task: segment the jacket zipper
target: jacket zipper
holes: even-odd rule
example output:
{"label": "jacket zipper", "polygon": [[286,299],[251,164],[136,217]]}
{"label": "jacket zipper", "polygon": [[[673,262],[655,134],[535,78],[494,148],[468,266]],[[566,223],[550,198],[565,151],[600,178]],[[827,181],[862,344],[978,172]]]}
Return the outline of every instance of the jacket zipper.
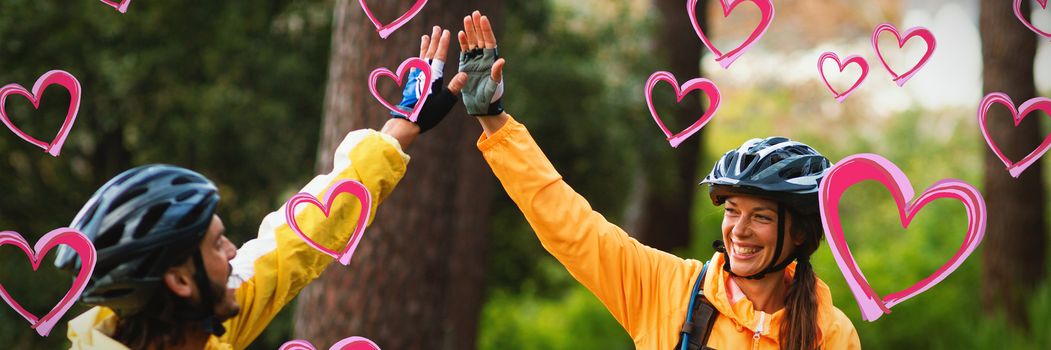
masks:
{"label": "jacket zipper", "polygon": [[757,350],[759,346],[759,342],[760,338],[765,322],[765,312],[759,311],[760,315],[757,326],[756,325],[756,330],[753,336],[753,344],[752,349]]}

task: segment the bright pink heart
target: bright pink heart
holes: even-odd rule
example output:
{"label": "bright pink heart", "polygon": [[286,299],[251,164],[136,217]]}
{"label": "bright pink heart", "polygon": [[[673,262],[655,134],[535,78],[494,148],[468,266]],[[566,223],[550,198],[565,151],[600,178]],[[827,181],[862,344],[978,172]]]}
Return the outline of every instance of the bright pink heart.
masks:
{"label": "bright pink heart", "polygon": [[[53,156],[58,156],[78,113],[80,104],[81,87],[76,78],[67,72],[59,70],[52,70],[41,76],[34,85],[31,92],[20,85],[13,83],[0,87],[0,119],[8,128],[22,139],[43,149]],[[54,139],[49,143],[41,141],[27,134],[16,126],[9,118],[5,109],[7,98],[12,94],[24,96],[33,104],[34,108],[38,109],[41,100],[40,96],[44,89],[51,85],[58,85],[63,87],[70,93],[70,103],[65,120]]]}
{"label": "bright pink heart", "polygon": [[[876,154],[858,154],[843,159],[828,171],[820,186],[819,204],[826,236],[835,259],[859,305],[864,320],[874,321],[886,313],[890,313],[890,308],[927,290],[943,280],[960,266],[982,241],[986,226],[986,210],[983,198],[976,188],[960,180],[948,179],[937,182],[915,199],[912,185],[900,169],[888,160]],[[876,180],[889,189],[897,205],[903,228],[907,228],[916,213],[928,203],[937,199],[956,199],[964,204],[968,218],[968,232],[956,254],[931,275],[903,290],[880,297],[871,287],[858,266],[843,235],[839,211],[840,200],[847,188],[865,180]]]}
{"label": "bright pink heart", "polygon": [[692,24],[695,31],[706,47],[716,55],[715,59],[724,69],[727,68],[760,38],[770,26],[775,13],[772,0],[720,0],[725,18],[741,3],[747,1],[754,3],[759,8],[761,15],[760,22],[747,39],[742,44],[730,51],[724,54],[714,46],[708,38],[703,32],[699,24],[696,11],[698,0],[687,0],[687,11]]}
{"label": "bright pink heart", "polygon": [[[428,82],[432,81],[432,74],[430,65],[423,59],[414,57],[403,61],[399,67],[397,75],[385,68],[379,68],[371,72],[369,79],[369,90],[376,99],[387,108],[392,111],[399,113],[404,113],[380,96],[376,86],[377,80],[381,77],[387,77],[395,80],[398,86],[402,86],[404,82],[404,78],[408,76],[410,69],[419,69],[425,78],[421,81]],[[418,85],[422,85],[421,93],[419,100],[412,111],[408,116],[409,121],[416,122],[422,107],[428,97],[432,84],[426,83]]]}
{"label": "bright pink heart", "polygon": [[[820,57],[818,63],[818,69],[824,82],[827,87],[834,95],[837,101],[841,103],[862,83],[867,76],[869,69],[867,61],[863,58],[857,55],[853,55],[847,56],[845,62],[841,62],[838,56],[832,52],[825,52]],[[823,70],[823,62],[827,59],[833,59],[837,64],[841,73],[848,64],[854,63],[859,65],[862,71],[860,76],[852,86],[844,92],[842,93],[837,92],[829,83]]]}
{"label": "bright pink heart", "polygon": [[[297,234],[310,246],[336,259],[343,265],[348,265],[355,250],[363,235],[364,230],[371,217],[372,205],[371,207],[372,198],[368,188],[360,182],[352,180],[343,180],[332,185],[323,197],[327,201],[324,205],[315,197],[309,193],[302,192],[295,195],[288,200],[285,206],[286,220],[293,231]],[[317,243],[302,232],[295,218],[295,207],[303,203],[309,203],[320,208],[325,217],[329,217],[329,212],[337,196],[344,193],[351,194],[359,200],[361,208],[358,220],[350,239],[348,243],[342,251],[338,252],[329,249]]]}
{"label": "bright pink heart", "polygon": [[[380,348],[372,341],[366,338],[354,336],[342,340],[333,345],[329,350],[380,350]],[[312,343],[304,340],[295,340],[284,343],[278,350],[316,350]]]}
{"label": "bright pink heart", "polygon": [[986,124],[988,110],[996,103],[1002,104],[1010,110],[1015,126],[1019,126],[1023,119],[1032,112],[1040,110],[1051,116],[1051,99],[1044,97],[1032,98],[1016,108],[1009,96],[1001,92],[995,92],[987,95],[983,100],[978,110],[978,122],[984,138],[993,151],[1006,166],[1011,176],[1017,178],[1026,169],[1036,161],[1051,148],[1051,134],[1047,135],[1042,143],[1034,150],[1017,163],[1014,163],[1005,156],[989,135]]}
{"label": "bright pink heart", "polygon": [[[1014,0],[1013,10],[1016,16],[1022,23],[1036,33],[1046,38],[1051,39],[1051,33],[1041,30],[1034,25],[1022,14],[1021,7],[1022,0]],[[1047,6],[1048,0],[1035,0],[1038,2],[1042,9],[1046,10]]]}
{"label": "bright pink heart", "polygon": [[119,12],[124,13],[127,11],[127,8],[130,4],[131,0],[114,1],[110,0],[99,0],[102,2],[112,7],[116,8]]}
{"label": "bright pink heart", "polygon": [[367,5],[365,0],[359,0],[360,4],[367,16],[377,29],[377,31],[382,38],[386,39],[391,34],[410,20],[419,13],[427,2],[427,0],[417,0],[411,9],[389,24],[384,25],[377,20]]}
{"label": "bright pink heart", "polygon": [[[645,92],[645,97],[651,114],[667,138],[672,147],[676,147],[689,137],[701,129],[712,117],[718,109],[720,104],[721,96],[717,86],[710,80],[703,78],[696,78],[688,81],[680,87],[675,77],[670,73],[662,71],[658,71],[651,75],[646,83]],[[686,94],[694,90],[700,90],[706,93],[711,103],[703,115],[693,124],[684,130],[678,133],[673,135],[664,124],[656,111],[653,101],[653,90],[656,84],[662,81],[671,84],[675,90],[677,98],[677,102],[681,102]]]}
{"label": "bright pink heart", "polygon": [[0,284],[0,297],[17,312],[25,318],[37,332],[40,336],[47,336],[54,326],[68,310],[83,291],[95,267],[96,251],[91,242],[79,231],[68,228],[58,228],[46,234],[38,240],[35,246],[31,248],[26,240],[18,232],[8,231],[0,231],[0,246],[7,245],[13,245],[19,247],[30,259],[34,272],[38,269],[42,258],[54,247],[60,244],[68,245],[81,256],[81,268],[69,290],[60,302],[43,317],[39,318],[25,309],[9,295],[4,287]]}
{"label": "bright pink heart", "polygon": [[[899,87],[904,85],[929,59],[932,55],[936,47],[936,41],[934,36],[931,31],[924,27],[915,27],[908,29],[905,33],[903,38],[894,25],[884,23],[877,26],[873,32],[871,41],[874,49],[881,62],[887,71],[893,76],[893,80]],[[924,40],[927,45],[926,52],[916,65],[902,75],[898,75],[894,70],[890,68],[879,49],[878,38],[880,34],[885,31],[890,31],[898,41],[899,49],[903,48],[906,42],[912,37],[917,36]]]}

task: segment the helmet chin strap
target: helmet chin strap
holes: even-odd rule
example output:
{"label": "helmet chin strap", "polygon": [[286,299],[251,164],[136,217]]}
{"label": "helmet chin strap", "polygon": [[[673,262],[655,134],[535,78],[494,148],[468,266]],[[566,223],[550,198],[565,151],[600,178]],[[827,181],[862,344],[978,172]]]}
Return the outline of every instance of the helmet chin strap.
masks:
{"label": "helmet chin strap", "polygon": [[[724,259],[723,270],[727,272],[732,276],[755,280],[762,279],[766,274],[783,270],[786,267],[796,258],[794,254],[783,261],[778,263],[781,254],[785,236],[785,209],[783,205],[778,204],[778,224],[777,243],[774,256],[769,265],[763,270],[755,274],[748,276],[740,276],[731,271],[730,264],[730,260],[728,256]],[[718,252],[728,255],[726,250],[725,243],[721,240],[717,240],[713,242],[713,248]]]}
{"label": "helmet chin strap", "polygon": [[217,302],[212,289],[212,284],[207,275],[200,251],[199,250],[194,253],[195,272],[194,276],[201,298],[201,310],[191,315],[191,320],[201,321],[202,328],[206,333],[218,336],[225,334],[225,328],[215,315],[215,307]]}

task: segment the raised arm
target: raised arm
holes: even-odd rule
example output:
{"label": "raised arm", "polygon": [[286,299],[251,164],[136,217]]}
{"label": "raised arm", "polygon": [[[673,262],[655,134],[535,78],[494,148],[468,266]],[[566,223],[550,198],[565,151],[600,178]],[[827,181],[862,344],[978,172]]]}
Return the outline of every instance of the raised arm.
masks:
{"label": "raised arm", "polygon": [[[260,226],[257,238],[245,243],[231,263],[235,274],[245,279],[235,294],[242,307],[240,314],[224,323],[227,329],[224,339],[238,349],[246,348],[265,328],[277,313],[307,285],[319,276],[334,259],[308,245],[289,227],[283,206],[266,216]],[[442,80],[437,74],[431,82],[423,82],[419,72],[415,72],[403,91],[403,99],[398,108],[410,111],[420,99],[415,84],[434,84],[416,123],[407,120],[405,114],[394,112],[380,132],[368,129],[351,131],[335,150],[332,172],[314,177],[300,192],[308,193],[320,199],[331,186],[346,179],[361,182],[371,193],[372,212],[376,213],[378,205],[389,196],[405,173],[409,157],[404,151],[420,134],[437,125],[458,101],[459,86],[452,83],[448,89],[440,88]],[[331,250],[340,251],[348,242],[362,210],[360,203],[354,196],[344,194],[336,197],[326,216],[319,210],[299,210],[294,217],[303,233],[319,244]],[[435,27],[432,35],[421,38],[420,57],[428,60],[432,68],[441,71],[451,33]]]}
{"label": "raised arm", "polygon": [[667,329],[676,330],[682,325],[672,325],[672,314],[680,310],[684,313],[692,279],[699,272],[700,264],[696,261],[690,262],[641,244],[592,209],[586,200],[572,189],[556,171],[524,126],[502,110],[502,70],[505,60],[496,56],[496,41],[488,18],[476,12],[464,19],[465,31],[458,34],[461,47],[461,72],[455,79],[466,79],[463,94],[468,111],[477,117],[484,131],[478,143],[479,149],[508,194],[520,209],[545,248],[581,283],[598,297],[611,313],[636,341]]}

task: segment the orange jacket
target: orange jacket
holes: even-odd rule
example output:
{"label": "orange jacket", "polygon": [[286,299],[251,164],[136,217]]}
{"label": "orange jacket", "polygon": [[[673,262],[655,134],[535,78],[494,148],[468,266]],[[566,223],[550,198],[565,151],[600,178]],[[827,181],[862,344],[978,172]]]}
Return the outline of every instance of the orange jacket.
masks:
{"label": "orange jacket", "polygon": [[[511,198],[518,206],[546,249],[581,283],[595,294],[630,335],[638,349],[672,349],[679,339],[693,285],[703,265],[699,260],[686,259],[643,245],[591,208],[587,201],[565,183],[523,125],[512,119],[490,137],[480,136],[477,146]],[[715,324],[707,346],[718,349],[778,349],[778,333],[785,310],[769,314],[754,310],[747,297],[731,303],[729,288],[732,281],[721,268],[722,255],[717,253],[713,258],[703,287],[720,314]],[[817,285],[821,349],[849,349],[860,348],[859,338],[850,320],[832,304],[828,287],[818,279]],[[788,275],[794,273],[794,264],[785,270]]]}

